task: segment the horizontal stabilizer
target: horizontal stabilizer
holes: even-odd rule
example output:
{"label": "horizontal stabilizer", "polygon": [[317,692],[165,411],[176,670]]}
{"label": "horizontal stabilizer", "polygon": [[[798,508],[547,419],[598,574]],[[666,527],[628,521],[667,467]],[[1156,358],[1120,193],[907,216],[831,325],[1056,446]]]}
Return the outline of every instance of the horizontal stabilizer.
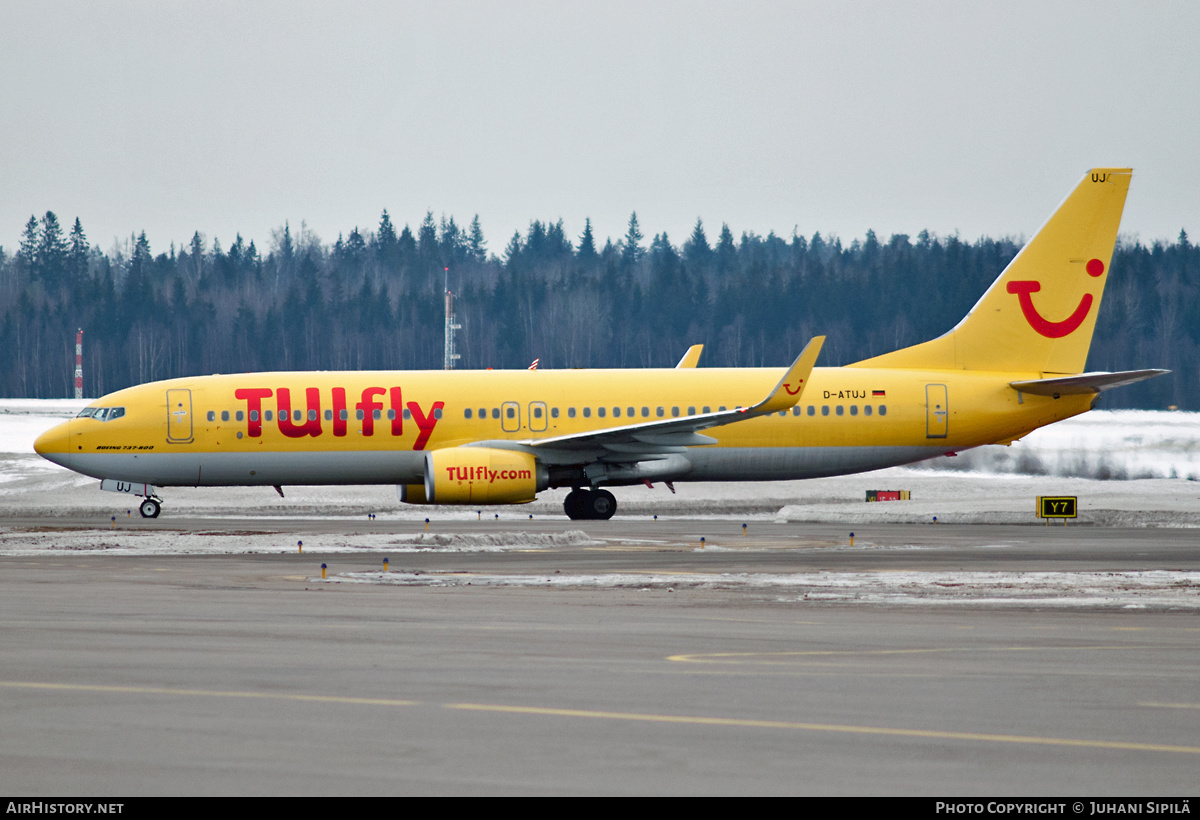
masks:
{"label": "horizontal stabilizer", "polygon": [[1168,373],[1170,370],[1154,369],[1116,372],[1095,372],[1063,377],[1011,382],[1010,386],[1021,392],[1035,395],[1054,396],[1096,393],[1113,388],[1131,384]]}

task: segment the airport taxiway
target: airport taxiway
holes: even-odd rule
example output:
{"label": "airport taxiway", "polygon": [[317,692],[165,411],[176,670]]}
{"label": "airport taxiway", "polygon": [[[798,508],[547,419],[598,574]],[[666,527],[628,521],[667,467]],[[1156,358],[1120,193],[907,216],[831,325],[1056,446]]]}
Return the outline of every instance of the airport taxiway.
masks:
{"label": "airport taxiway", "polygon": [[[430,523],[458,541],[421,547],[422,522],[321,518],[187,517],[112,522],[82,515],[7,517],[0,528],[0,790],[26,794],[688,794],[1167,795],[1193,792],[1200,753],[1200,668],[1196,537],[1193,530],[1044,526],[883,525],[858,528],[851,548],[846,527],[754,521],[676,518],[575,522],[557,519]],[[953,590],[952,574],[1106,576],[1171,572],[1183,605],[1096,600],[1069,605],[1034,601],[947,600],[897,604],[870,597],[806,598],[784,582],[799,576],[889,577],[915,573]],[[170,554],[169,545],[199,535],[214,541],[260,540],[264,549],[233,554]],[[522,547],[520,541],[574,533],[559,546]],[[138,553],[133,542],[169,547]],[[486,549],[476,535],[506,542]],[[745,578],[784,579],[763,586]]]}

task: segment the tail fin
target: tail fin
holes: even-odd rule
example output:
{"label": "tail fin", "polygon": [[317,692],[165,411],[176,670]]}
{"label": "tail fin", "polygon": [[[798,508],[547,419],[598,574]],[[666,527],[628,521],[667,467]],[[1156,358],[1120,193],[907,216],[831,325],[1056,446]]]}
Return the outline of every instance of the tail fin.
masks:
{"label": "tail fin", "polygon": [[1074,374],[1084,370],[1132,171],[1127,168],[1098,168],[1090,171],[957,326],[937,339],[851,365],[866,367],[1011,371]]}

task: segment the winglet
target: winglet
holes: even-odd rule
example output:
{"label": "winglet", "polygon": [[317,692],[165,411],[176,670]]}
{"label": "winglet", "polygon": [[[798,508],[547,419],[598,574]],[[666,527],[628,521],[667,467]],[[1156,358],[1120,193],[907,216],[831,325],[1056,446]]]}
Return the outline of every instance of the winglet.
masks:
{"label": "winglet", "polygon": [[675,368],[677,369],[686,368],[696,368],[703,349],[703,344],[698,344],[690,346]]}
{"label": "winglet", "polygon": [[806,346],[771,393],[762,401],[743,412],[760,415],[787,409],[798,403],[807,384],[814,365],[825,340],[825,336],[815,336]]}

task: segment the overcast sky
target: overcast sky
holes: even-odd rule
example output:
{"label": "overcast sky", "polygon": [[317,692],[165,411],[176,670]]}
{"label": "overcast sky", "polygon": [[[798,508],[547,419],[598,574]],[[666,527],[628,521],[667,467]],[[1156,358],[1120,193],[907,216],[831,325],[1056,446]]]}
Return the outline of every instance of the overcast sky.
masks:
{"label": "overcast sky", "polygon": [[549,2],[37,2],[0,0],[0,246],[13,253],[28,216],[54,210],[67,228],[78,215],[90,240],[104,248],[144,229],[156,253],[187,242],[196,230],[228,247],[237,232],[268,250],[272,228],[303,221],[327,243],[356,227],[374,231],[382,209],[415,229],[428,209],[467,224],[477,213],[493,254],[532,219],[562,221],[576,239],[589,216],[599,237],[620,238],[634,209],[647,239],[664,229],[678,246],[702,217],[711,240],[726,221],[735,233],[836,233],[846,243],[873,228],[878,234],[1030,235],[1091,166],[1133,166],[1135,173],[1122,228],[1144,241],[1176,238],[1181,228],[1200,240],[1200,2],[1002,2]]}

